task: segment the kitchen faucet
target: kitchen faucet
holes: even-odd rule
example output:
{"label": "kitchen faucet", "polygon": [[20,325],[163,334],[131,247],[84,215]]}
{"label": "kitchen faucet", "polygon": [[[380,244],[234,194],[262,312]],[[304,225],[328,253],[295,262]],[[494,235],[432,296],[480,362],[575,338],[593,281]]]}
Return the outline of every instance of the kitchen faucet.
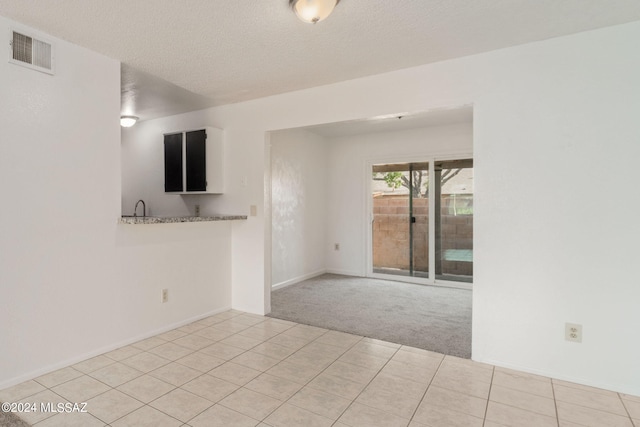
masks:
{"label": "kitchen faucet", "polygon": [[143,207],[143,217],[146,217],[146,206],[145,202],[141,199],[136,203],[134,210],[134,217],[137,217],[137,212],[138,204],[141,203],[142,203]]}

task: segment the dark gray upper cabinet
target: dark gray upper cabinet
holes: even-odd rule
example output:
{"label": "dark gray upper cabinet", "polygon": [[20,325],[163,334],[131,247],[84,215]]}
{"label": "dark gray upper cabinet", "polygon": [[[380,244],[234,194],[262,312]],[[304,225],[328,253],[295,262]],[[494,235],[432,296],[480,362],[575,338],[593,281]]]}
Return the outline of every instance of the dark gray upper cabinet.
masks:
{"label": "dark gray upper cabinet", "polygon": [[182,133],[172,134],[164,135],[164,159],[165,181],[165,192],[179,192],[183,191],[183,152]]}
{"label": "dark gray upper cabinet", "polygon": [[186,132],[186,188],[187,192],[204,192],[207,188],[207,178],[206,171],[207,167],[206,156],[206,141],[207,137],[205,129],[196,131]]}
{"label": "dark gray upper cabinet", "polygon": [[164,134],[165,192],[180,194],[223,194],[223,145],[222,130],[208,127],[202,129]]}

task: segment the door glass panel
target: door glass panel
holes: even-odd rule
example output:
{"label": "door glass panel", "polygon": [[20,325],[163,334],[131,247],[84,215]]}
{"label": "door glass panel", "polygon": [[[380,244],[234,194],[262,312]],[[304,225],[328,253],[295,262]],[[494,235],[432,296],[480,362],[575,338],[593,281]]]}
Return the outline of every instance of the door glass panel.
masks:
{"label": "door glass panel", "polygon": [[411,238],[413,261],[413,276],[419,277],[428,278],[429,264],[428,237],[429,220],[428,211],[428,191],[429,187],[428,178],[428,164],[413,164],[411,168],[413,191],[411,201],[412,223]]}
{"label": "door glass panel", "polygon": [[464,282],[472,282],[473,274],[473,198],[474,194],[473,171],[473,160],[441,161],[435,163],[436,212],[440,214],[435,218],[436,240],[436,254],[435,276],[437,280],[444,280]]}
{"label": "door glass panel", "polygon": [[373,207],[372,230],[373,273],[409,276],[428,277],[429,254],[428,247],[428,163],[415,163],[413,164],[390,164],[373,166],[372,189]]}

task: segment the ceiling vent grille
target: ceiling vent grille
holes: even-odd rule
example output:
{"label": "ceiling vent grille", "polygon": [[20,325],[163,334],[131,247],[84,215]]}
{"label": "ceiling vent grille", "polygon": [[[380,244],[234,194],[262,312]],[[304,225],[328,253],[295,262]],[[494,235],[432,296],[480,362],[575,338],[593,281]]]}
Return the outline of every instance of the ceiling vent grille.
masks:
{"label": "ceiling vent grille", "polygon": [[12,30],[10,42],[10,53],[9,62],[27,67],[32,69],[50,74],[54,74],[53,45],[47,42]]}

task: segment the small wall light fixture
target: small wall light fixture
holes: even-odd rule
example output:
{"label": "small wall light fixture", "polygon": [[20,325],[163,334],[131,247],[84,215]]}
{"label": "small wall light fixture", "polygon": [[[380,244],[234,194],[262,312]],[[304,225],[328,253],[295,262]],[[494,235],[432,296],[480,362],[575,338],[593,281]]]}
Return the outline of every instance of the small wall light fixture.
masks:
{"label": "small wall light fixture", "polygon": [[301,21],[314,24],[327,18],[332,12],[340,0],[289,0],[290,6]]}
{"label": "small wall light fixture", "polygon": [[137,122],[139,118],[135,116],[121,116],[120,121],[121,126],[124,127],[131,127]]}

